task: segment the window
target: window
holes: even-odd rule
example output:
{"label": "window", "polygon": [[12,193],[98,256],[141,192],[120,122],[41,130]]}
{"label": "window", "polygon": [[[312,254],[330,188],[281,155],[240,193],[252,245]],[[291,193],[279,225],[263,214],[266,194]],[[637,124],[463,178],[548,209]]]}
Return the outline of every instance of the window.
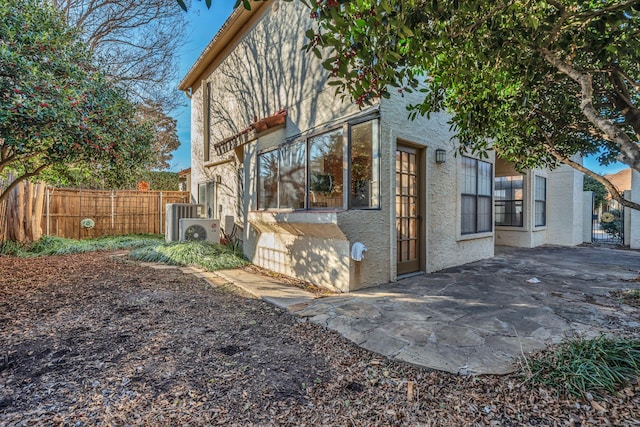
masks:
{"label": "window", "polygon": [[210,149],[211,131],[210,127],[211,107],[211,82],[203,82],[203,139],[204,143],[203,148],[203,160],[207,163],[210,159]]}
{"label": "window", "polygon": [[309,206],[312,208],[341,208],[343,204],[343,142],[342,129],[338,129],[309,139]]}
{"label": "window", "polygon": [[378,170],[377,163],[378,161],[377,144],[374,144],[374,135],[377,135],[377,121],[370,121],[351,126],[351,161],[350,165],[351,179],[351,208],[367,208],[378,207]]}
{"label": "window", "polygon": [[236,214],[238,222],[242,224],[244,221],[245,214],[244,207],[244,198],[245,194],[244,189],[244,182],[245,178],[244,169],[242,166],[238,168],[236,177],[237,181]]}
{"label": "window", "polygon": [[461,234],[468,234],[492,231],[492,166],[490,163],[466,157],[462,157],[462,184],[461,207]]}
{"label": "window", "polygon": [[523,185],[524,179],[522,175],[510,176],[496,177],[494,181],[494,186],[495,226],[510,226],[523,227]]}
{"label": "window", "polygon": [[546,178],[539,176],[535,176],[534,194],[535,204],[535,213],[534,226],[546,226]]}
{"label": "window", "polygon": [[277,208],[278,204],[277,196],[278,196],[278,153],[277,149],[258,155],[258,207],[261,209]]}
{"label": "window", "polygon": [[301,209],[305,208],[305,195],[306,149],[306,145],[303,140],[295,143],[285,145],[280,148],[279,177],[279,204],[280,208],[284,208]]}
{"label": "window", "polygon": [[376,119],[335,129],[319,135],[285,144],[271,151],[259,154],[258,159],[258,209],[308,209],[337,208],[341,209],[345,207],[345,188],[349,191],[347,199],[350,209],[379,208],[379,160],[378,123]]}
{"label": "window", "polygon": [[204,205],[207,218],[215,218],[215,184],[212,182],[198,184],[198,203]]}

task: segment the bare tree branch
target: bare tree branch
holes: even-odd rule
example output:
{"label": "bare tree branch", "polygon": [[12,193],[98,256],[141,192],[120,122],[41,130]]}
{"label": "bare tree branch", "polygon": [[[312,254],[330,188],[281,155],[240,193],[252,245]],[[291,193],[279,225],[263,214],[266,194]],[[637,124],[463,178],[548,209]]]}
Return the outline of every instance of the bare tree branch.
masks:
{"label": "bare tree branch", "polygon": [[579,84],[581,89],[581,99],[580,108],[582,112],[588,120],[610,138],[610,140],[618,146],[620,150],[619,160],[640,172],[640,147],[618,126],[609,120],[601,116],[593,104],[593,74],[586,72],[582,72],[573,67],[556,56],[546,48],[540,48],[540,53],[547,62]]}

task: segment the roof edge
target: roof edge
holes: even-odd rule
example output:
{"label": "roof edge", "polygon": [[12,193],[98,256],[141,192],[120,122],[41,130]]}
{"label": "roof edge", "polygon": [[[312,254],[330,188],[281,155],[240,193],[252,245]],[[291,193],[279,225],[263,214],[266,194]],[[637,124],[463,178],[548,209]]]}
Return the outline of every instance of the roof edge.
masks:
{"label": "roof edge", "polygon": [[177,88],[182,91],[186,91],[193,87],[198,81],[200,76],[204,73],[209,66],[231,42],[239,36],[244,34],[243,28],[252,17],[262,10],[266,3],[271,3],[271,0],[256,2],[252,2],[252,6],[251,10],[246,10],[243,6],[236,7],[196,60],[179,84]]}

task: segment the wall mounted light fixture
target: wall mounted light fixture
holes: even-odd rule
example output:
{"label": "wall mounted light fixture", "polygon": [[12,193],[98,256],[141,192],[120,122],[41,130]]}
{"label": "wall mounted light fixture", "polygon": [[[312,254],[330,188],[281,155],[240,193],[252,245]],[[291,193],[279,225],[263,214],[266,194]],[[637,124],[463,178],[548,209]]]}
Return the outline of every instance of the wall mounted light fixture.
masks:
{"label": "wall mounted light fixture", "polygon": [[435,152],[435,162],[439,164],[447,162],[446,161],[446,150],[442,149],[436,149]]}

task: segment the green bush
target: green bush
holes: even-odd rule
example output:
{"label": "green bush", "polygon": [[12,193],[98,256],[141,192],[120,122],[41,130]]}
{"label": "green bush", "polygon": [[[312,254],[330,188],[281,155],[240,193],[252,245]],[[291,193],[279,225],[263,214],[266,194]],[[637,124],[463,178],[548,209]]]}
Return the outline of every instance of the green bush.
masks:
{"label": "green bush", "polygon": [[600,221],[600,228],[608,234],[616,238],[621,238],[623,231],[623,221],[621,212],[617,210],[613,209],[608,212],[615,218],[610,222],[606,222]]}
{"label": "green bush", "polygon": [[637,379],[640,373],[640,341],[634,339],[618,338],[608,338],[603,335],[598,338],[589,340],[576,339],[565,341],[556,348],[541,353],[533,357],[528,364],[530,371],[526,380],[534,385],[540,385],[558,390],[560,394],[580,397],[590,393],[595,396],[600,396],[603,392],[614,393],[620,386]]}

